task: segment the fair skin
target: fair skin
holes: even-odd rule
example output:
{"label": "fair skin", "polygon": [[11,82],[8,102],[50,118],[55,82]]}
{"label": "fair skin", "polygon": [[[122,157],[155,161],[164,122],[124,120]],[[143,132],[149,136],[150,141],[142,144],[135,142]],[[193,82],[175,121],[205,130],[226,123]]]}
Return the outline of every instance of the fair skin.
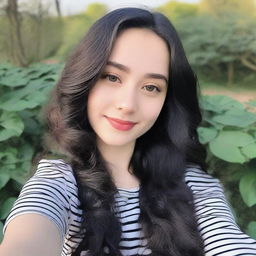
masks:
{"label": "fair skin", "polygon": [[[169,54],[167,46],[163,39],[148,29],[136,28],[132,28],[124,31],[120,34],[116,41],[108,62],[101,77],[90,92],[88,99],[88,115],[90,123],[97,135],[97,144],[100,151],[107,163],[112,177],[117,187],[122,188],[134,188],[139,186],[139,182],[135,176],[128,172],[128,166],[133,153],[136,139],[148,131],[154,124],[163,106],[167,91],[167,84],[169,64]],[[135,122],[135,125],[130,129],[121,130],[115,127],[109,122],[109,118],[114,118],[126,121]]]}
{"label": "fair skin", "polygon": [[59,232],[55,224],[50,220],[46,217],[38,214],[29,213],[29,214],[20,215],[12,220],[7,227],[5,234],[4,239],[0,246],[0,255],[3,256],[53,256],[57,256],[61,255],[62,243]]}
{"label": "fair skin", "polygon": [[[133,28],[124,31],[116,40],[113,50],[109,59],[109,64],[104,68],[103,76],[95,85],[89,94],[88,103],[88,114],[89,120],[97,135],[97,144],[100,151],[107,163],[116,186],[122,188],[133,188],[139,186],[139,181],[133,175],[128,172],[128,165],[134,149],[136,139],[149,130],[155,122],[160,112],[164,102],[167,91],[167,81],[168,77],[169,57],[168,49],[164,41],[150,30]],[[58,229],[54,223],[46,217],[38,214],[28,213],[16,217],[11,221],[7,227],[4,239],[0,247],[0,256],[57,256],[61,255],[62,245],[62,240]],[[121,125],[121,130],[116,128],[116,124],[112,125],[108,117],[135,122],[135,125]]]}

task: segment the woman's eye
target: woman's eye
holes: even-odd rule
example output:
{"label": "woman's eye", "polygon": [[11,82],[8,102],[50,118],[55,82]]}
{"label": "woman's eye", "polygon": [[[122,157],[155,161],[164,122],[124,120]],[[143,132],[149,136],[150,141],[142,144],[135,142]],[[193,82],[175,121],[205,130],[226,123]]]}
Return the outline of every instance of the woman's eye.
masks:
{"label": "woman's eye", "polygon": [[119,79],[116,75],[108,74],[103,74],[102,78],[106,78],[110,81],[113,82],[117,82]]}
{"label": "woman's eye", "polygon": [[148,85],[144,86],[147,91],[152,92],[160,92],[161,91],[157,86],[151,85]]}

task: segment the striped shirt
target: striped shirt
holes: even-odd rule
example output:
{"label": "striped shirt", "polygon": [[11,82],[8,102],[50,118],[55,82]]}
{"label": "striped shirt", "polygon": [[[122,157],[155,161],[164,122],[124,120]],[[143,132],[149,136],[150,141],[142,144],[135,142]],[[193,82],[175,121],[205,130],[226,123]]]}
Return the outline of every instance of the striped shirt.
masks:
{"label": "striped shirt", "polygon": [[[43,159],[39,163],[37,170],[33,177],[29,179],[22,189],[20,194],[13,207],[5,223],[3,231],[5,230],[9,222],[17,216],[27,213],[36,213],[47,217],[55,223],[59,231],[63,243],[63,247],[61,256],[71,256],[71,247],[77,247],[82,239],[81,235],[75,238],[70,237],[79,232],[82,218],[82,211],[79,207],[78,191],[75,178],[70,165],[61,160],[47,160]],[[222,187],[218,180],[207,174],[198,167],[191,166],[186,169],[185,180],[187,184],[193,192],[198,228],[204,242],[205,256],[216,256],[214,255],[229,256],[256,255],[256,241],[243,233],[237,225],[224,195]],[[118,192],[115,196],[116,210],[115,214],[121,222],[122,234],[119,247],[124,256],[150,255],[151,251],[147,246],[147,242],[143,234],[140,223],[138,221],[140,212],[139,201],[139,186],[138,188],[128,189],[118,188]],[[105,246],[104,251],[108,254],[108,248]],[[80,256],[87,255],[85,251]]]}

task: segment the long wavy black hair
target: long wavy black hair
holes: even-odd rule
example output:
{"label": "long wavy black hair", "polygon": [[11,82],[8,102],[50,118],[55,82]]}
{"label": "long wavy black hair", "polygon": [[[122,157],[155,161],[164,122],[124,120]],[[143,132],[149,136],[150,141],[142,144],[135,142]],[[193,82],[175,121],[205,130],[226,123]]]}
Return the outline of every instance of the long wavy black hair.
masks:
{"label": "long wavy black hair", "polygon": [[185,171],[188,165],[195,164],[206,170],[206,152],[204,148],[199,142],[196,130],[201,120],[201,115],[198,102],[197,80],[187,60],[182,45],[175,29],[168,19],[163,14],[139,8],[121,8],[110,12],[94,23],[80,43],[75,49],[67,61],[61,76],[54,89],[46,112],[47,116],[48,132],[60,151],[66,155],[73,169],[78,186],[78,194],[84,214],[81,229],[83,240],[73,251],[72,256],[80,255],[80,251],[87,250],[93,256],[100,256],[104,255],[103,247],[108,246],[111,256],[122,255],[119,246],[121,235],[121,225],[114,213],[114,196],[117,190],[105,162],[96,145],[96,135],[90,125],[87,115],[87,100],[89,92],[99,78],[107,62],[116,39],[121,31],[130,28],[145,28],[151,30],[164,40],[169,48],[170,60],[168,89],[165,101],[159,116],[152,128],[137,140],[130,162],[134,175],[139,178],[141,184],[139,193],[140,207],[139,221],[153,256],[203,256],[203,243],[197,228],[192,193],[185,183],[184,178]]}

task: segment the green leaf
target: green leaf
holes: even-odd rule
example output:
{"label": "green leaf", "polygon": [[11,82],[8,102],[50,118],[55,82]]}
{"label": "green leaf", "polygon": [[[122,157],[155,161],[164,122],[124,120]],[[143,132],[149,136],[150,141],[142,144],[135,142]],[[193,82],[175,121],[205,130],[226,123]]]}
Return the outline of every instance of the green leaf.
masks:
{"label": "green leaf", "polygon": [[212,153],[219,158],[224,160],[228,162],[239,163],[243,163],[247,161],[246,157],[241,153],[240,147],[244,147],[254,142],[254,138],[250,135],[244,132],[238,131],[221,131],[217,137],[213,140],[209,142],[209,147]]}
{"label": "green leaf", "polygon": [[243,176],[240,181],[239,186],[239,188],[243,201],[250,207],[256,204],[256,169],[254,172],[250,172]]}
{"label": "green leaf", "polygon": [[243,147],[241,150],[243,153],[244,154],[249,158],[252,159],[252,158],[256,158],[256,143],[252,143],[250,144],[249,144]]}
{"label": "green leaf", "polygon": [[16,163],[17,159],[17,155],[18,151],[16,148],[12,147],[7,147],[3,153],[1,155],[1,162],[3,165],[7,164],[9,165],[11,163]]}
{"label": "green leaf", "polygon": [[43,104],[47,99],[50,91],[53,85],[53,82],[46,81],[45,82],[44,77],[36,80],[32,80],[24,87],[10,92],[1,97],[0,104],[0,108],[7,111],[21,111],[25,109],[32,109]]}
{"label": "green leaf", "polygon": [[217,113],[221,113],[224,111],[226,111],[234,108],[235,109],[244,109],[244,108],[243,104],[227,96],[221,95],[215,95],[211,96],[205,95],[201,97],[200,104],[204,110],[212,111]]}
{"label": "green leaf", "polygon": [[252,221],[248,224],[247,228],[246,233],[251,237],[255,239],[256,239],[256,221]]}
{"label": "green leaf", "polygon": [[11,171],[10,176],[11,174],[11,179],[17,182],[22,185],[24,185],[31,176],[31,163],[27,161],[25,161],[19,168],[19,169]]}
{"label": "green leaf", "polygon": [[215,140],[210,142],[209,143],[209,147],[212,153],[217,157],[225,161],[235,163],[242,163],[246,162],[247,159],[243,156],[238,148],[232,145],[226,145],[224,144],[220,141]]}
{"label": "green leaf", "polygon": [[0,126],[4,129],[0,129],[0,141],[2,141],[6,140],[11,137],[16,136],[18,136],[23,132],[24,128],[24,124],[20,117],[15,113],[14,112],[10,112],[4,111],[1,116],[0,119]]}
{"label": "green leaf", "polygon": [[221,131],[218,136],[217,138],[218,140],[222,140],[223,144],[228,144],[233,145],[239,147],[243,147],[249,145],[249,144],[254,142],[254,138],[249,134],[245,132],[239,131]]}
{"label": "green leaf", "polygon": [[0,219],[2,220],[6,218],[11,210],[13,206],[13,205],[17,198],[13,197],[9,197],[3,204],[2,206],[1,204],[0,213]]}
{"label": "green leaf", "polygon": [[212,120],[212,117],[209,117],[203,116],[204,121],[208,122],[210,125],[214,126],[214,128],[216,128],[218,130],[222,130],[224,127],[225,126]]}
{"label": "green leaf", "polygon": [[32,159],[32,157],[34,153],[34,149],[30,144],[26,143],[27,144],[22,144],[19,149],[18,156],[21,160],[25,162],[25,161],[29,161],[29,163]]}
{"label": "green leaf", "polygon": [[199,141],[203,144],[205,144],[214,139],[217,135],[218,131],[213,127],[208,128],[206,127],[200,127],[197,129],[199,137]]}
{"label": "green leaf", "polygon": [[3,228],[4,226],[2,222],[0,220],[0,244],[2,242],[3,238]]}
{"label": "green leaf", "polygon": [[15,131],[9,130],[0,130],[0,142],[3,141],[7,140],[12,137],[17,136],[17,133]]}
{"label": "green leaf", "polygon": [[[14,74],[3,77],[0,80],[0,84],[10,87],[14,87],[23,86],[29,83],[29,79],[23,76],[25,75],[21,72],[22,73],[14,73]],[[5,75],[7,75],[6,73]]]}
{"label": "green leaf", "polygon": [[226,125],[228,125],[240,127],[246,127],[256,122],[256,115],[253,113],[249,112],[245,110],[239,109],[231,109],[220,115],[217,115],[212,118],[213,121]]}
{"label": "green leaf", "polygon": [[6,172],[1,172],[0,175],[0,189],[2,189],[7,183],[10,179],[10,175]]}

